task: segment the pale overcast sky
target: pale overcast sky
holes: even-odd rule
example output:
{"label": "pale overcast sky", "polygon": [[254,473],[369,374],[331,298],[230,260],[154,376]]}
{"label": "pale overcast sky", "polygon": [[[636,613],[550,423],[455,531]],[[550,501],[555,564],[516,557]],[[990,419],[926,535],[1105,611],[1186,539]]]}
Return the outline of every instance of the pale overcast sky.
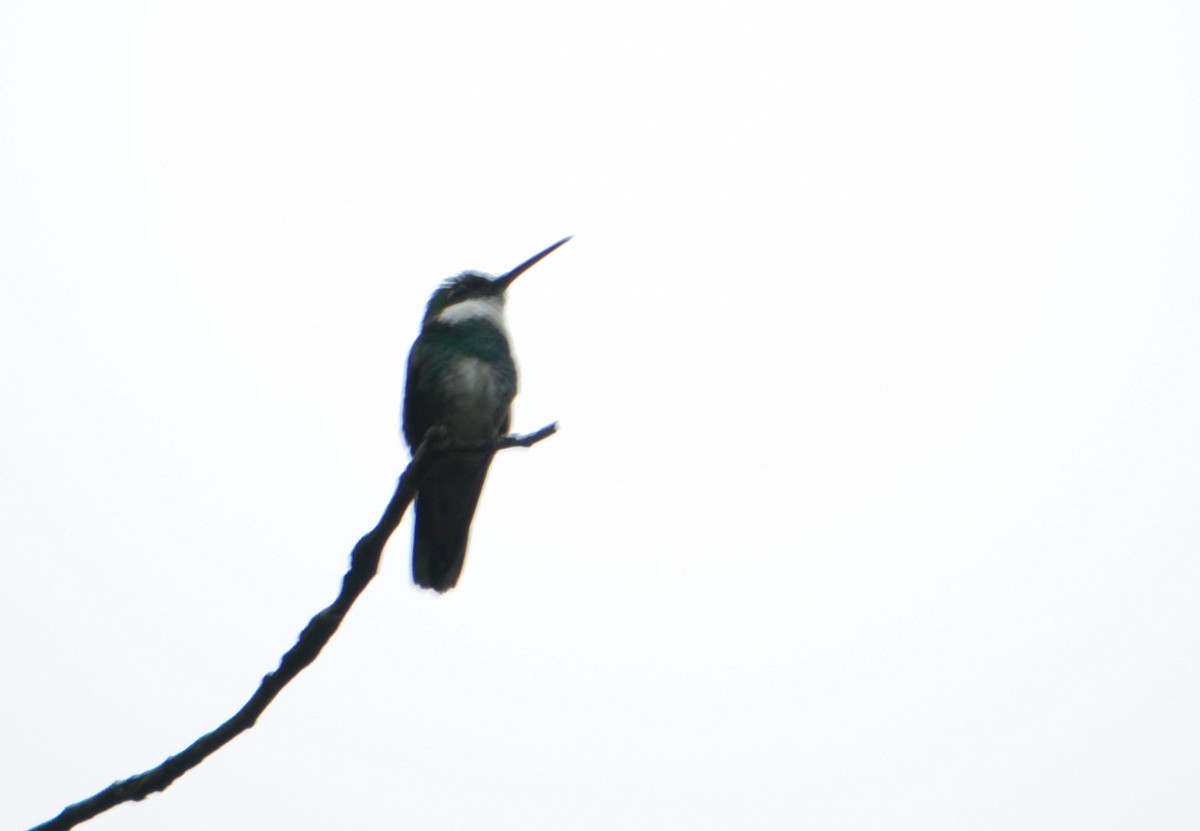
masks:
{"label": "pale overcast sky", "polygon": [[351,547],[381,513],[407,457],[398,429],[405,357],[435,284],[465,268],[500,273],[568,233],[577,236],[513,287],[508,318],[522,372],[516,429],[562,420],[562,433],[531,450],[502,453],[487,482],[460,588],[441,597],[412,588],[406,520],[369,588],[325,652],[245,734],[165,792],[93,819],[87,829],[1004,829],[1193,829],[1200,826],[1200,48],[1200,6],[1184,2],[748,3],[3,3],[0,15],[0,547],[9,568],[0,588],[0,828],[23,828],[176,752],[234,712],[338,587]]}

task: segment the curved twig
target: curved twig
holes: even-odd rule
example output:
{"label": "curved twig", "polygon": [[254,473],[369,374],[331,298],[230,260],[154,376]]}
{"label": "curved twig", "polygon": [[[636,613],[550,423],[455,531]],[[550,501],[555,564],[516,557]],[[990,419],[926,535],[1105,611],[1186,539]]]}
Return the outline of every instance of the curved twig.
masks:
{"label": "curved twig", "polygon": [[352,605],[376,573],[383,548],[416,495],[419,482],[430,458],[447,453],[531,446],[556,432],[558,424],[551,424],[531,434],[505,436],[491,442],[452,442],[436,427],[428,433],[399,479],[396,490],[377,525],[359,540],[351,554],[351,564],[343,578],[341,590],[333,603],[315,615],[301,632],[294,646],[283,655],[277,669],[264,676],[258,688],[240,710],[214,730],[202,736],[181,752],[168,758],[154,768],[112,784],[87,799],[69,806],[53,818],[30,831],[60,831],[68,829],[126,801],[139,801],[156,792],[163,791],[177,779],[241,733],[251,727],[283,688],[314,660],[337,630]]}

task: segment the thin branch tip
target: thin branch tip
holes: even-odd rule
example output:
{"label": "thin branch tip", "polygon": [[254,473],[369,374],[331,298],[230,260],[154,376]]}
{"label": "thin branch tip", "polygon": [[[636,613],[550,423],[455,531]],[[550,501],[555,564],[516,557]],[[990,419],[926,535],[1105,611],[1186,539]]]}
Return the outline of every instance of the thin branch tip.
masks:
{"label": "thin branch tip", "polygon": [[525,435],[514,434],[504,437],[497,443],[498,449],[505,447],[521,447],[528,448],[556,433],[559,428],[558,422],[553,422],[535,431]]}

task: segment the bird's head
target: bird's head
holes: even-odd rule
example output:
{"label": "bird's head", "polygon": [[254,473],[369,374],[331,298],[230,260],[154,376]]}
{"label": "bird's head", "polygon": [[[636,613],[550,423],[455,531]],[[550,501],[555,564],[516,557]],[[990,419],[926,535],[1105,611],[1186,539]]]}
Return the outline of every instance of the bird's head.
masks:
{"label": "bird's head", "polygon": [[[496,277],[473,271],[464,272],[443,282],[430,298],[423,322],[427,324],[455,307],[465,303],[487,309],[494,309],[497,314],[503,309],[507,289],[519,276],[549,254],[571,239],[567,237],[540,252],[503,275]],[[465,312],[470,307],[464,307],[461,311]]]}

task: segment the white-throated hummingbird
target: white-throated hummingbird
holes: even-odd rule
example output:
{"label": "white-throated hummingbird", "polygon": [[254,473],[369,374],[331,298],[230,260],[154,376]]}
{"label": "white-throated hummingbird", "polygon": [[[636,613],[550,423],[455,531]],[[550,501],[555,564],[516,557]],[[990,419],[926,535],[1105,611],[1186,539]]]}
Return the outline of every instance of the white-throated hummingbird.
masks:
{"label": "white-throated hummingbird", "polygon": [[[503,313],[507,289],[521,274],[572,238],[566,237],[497,278],[471,270],[446,280],[429,299],[420,333],[409,354],[403,410],[403,434],[414,454],[430,427],[443,426],[454,441],[487,441],[507,434],[510,425],[511,405],[517,390],[517,372],[509,344]],[[416,499],[412,571],[415,584],[443,592],[455,586],[463,569],[470,526],[494,451],[457,452],[435,459],[420,484]]]}

